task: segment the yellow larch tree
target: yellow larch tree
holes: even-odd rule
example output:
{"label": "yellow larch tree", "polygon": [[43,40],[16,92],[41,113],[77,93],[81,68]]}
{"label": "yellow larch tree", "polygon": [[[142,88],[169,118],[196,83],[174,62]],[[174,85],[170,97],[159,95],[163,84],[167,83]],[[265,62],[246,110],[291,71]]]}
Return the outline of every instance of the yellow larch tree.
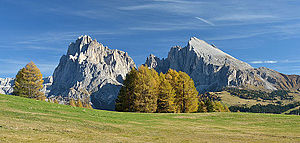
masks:
{"label": "yellow larch tree", "polygon": [[44,96],[44,93],[40,91],[43,87],[43,82],[42,75],[40,71],[35,64],[32,61],[25,66],[25,67],[20,70],[16,76],[16,77],[13,88],[14,90],[13,94],[17,96],[25,97],[30,98],[36,98],[40,96]]}

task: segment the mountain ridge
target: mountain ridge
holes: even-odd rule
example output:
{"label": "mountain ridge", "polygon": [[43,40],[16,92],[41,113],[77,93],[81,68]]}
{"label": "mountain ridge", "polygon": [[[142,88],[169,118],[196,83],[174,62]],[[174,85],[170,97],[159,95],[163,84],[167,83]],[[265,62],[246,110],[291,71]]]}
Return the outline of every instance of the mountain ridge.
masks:
{"label": "mountain ridge", "polygon": [[[165,73],[169,68],[174,69],[179,71],[183,71],[189,74],[194,81],[198,91],[202,93],[208,91],[216,91],[220,90],[225,87],[230,86],[242,88],[246,88],[258,90],[299,90],[300,84],[299,80],[300,76],[294,75],[295,76],[286,75],[270,69],[264,67],[258,68],[254,68],[249,64],[239,60],[217,48],[213,45],[211,45],[202,40],[197,39],[196,37],[192,37],[188,42],[187,46],[183,47],[177,46],[171,48],[168,54],[167,58],[161,59],[157,57],[152,54],[147,58],[145,63],[149,68],[153,68],[159,72]],[[294,80],[290,79],[294,76]]]}
{"label": "mountain ridge", "polygon": [[[78,99],[89,98],[95,108],[99,109],[114,110],[114,102],[118,94],[118,92],[126,75],[131,69],[136,67],[134,62],[127,52],[114,49],[110,49],[89,36],[82,34],[76,41],[71,43],[68,48],[66,54],[61,57],[59,63],[52,76],[44,78],[44,87],[43,92],[49,97],[61,97]],[[185,72],[194,80],[197,90],[201,93],[208,91],[219,91],[226,87],[234,87],[255,90],[261,90],[268,91],[279,90],[300,91],[300,75],[286,75],[265,67],[255,68],[245,62],[239,60],[217,48],[217,47],[195,37],[192,36],[185,47],[175,46],[170,48],[167,58],[161,59],[152,54],[147,57],[145,63],[150,68],[154,68],[156,71],[165,73],[169,68],[179,71]],[[0,93],[5,94],[12,94],[13,78],[0,79]]]}

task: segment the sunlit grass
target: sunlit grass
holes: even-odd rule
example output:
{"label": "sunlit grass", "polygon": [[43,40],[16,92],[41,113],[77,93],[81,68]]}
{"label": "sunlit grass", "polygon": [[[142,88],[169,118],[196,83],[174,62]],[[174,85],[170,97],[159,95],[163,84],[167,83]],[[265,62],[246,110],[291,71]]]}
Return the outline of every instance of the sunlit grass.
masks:
{"label": "sunlit grass", "polygon": [[300,142],[300,116],[267,114],[241,113],[204,113],[182,114],[134,113],[124,113],[109,111],[94,110],[50,103],[29,99],[7,95],[0,95],[0,142],[94,142]]}

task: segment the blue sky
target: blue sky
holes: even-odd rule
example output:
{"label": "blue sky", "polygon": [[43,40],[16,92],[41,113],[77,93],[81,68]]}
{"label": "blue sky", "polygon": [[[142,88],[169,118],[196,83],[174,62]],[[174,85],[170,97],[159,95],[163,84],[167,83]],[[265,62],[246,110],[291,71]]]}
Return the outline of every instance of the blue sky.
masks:
{"label": "blue sky", "polygon": [[122,50],[128,52],[138,66],[144,62],[147,56],[151,53],[159,57],[166,57],[170,48],[176,45],[185,46],[190,37],[195,36],[210,43],[214,44],[220,49],[243,61],[250,63],[254,67],[265,66],[286,74],[300,74],[300,0],[200,0],[196,1],[188,0],[87,0],[50,0],[0,0],[0,68],[0,77],[14,77],[19,69],[26,65],[31,60],[37,64],[44,76],[48,76],[52,74],[62,55],[66,53],[69,43],[76,40],[81,35],[90,35],[109,48]]}

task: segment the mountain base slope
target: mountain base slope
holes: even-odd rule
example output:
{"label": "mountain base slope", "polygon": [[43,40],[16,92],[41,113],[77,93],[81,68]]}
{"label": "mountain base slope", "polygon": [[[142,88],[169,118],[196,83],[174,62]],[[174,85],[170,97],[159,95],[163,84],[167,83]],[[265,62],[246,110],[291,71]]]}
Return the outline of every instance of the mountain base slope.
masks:
{"label": "mountain base slope", "polygon": [[89,109],[79,108],[34,100],[8,95],[0,95],[0,142],[250,142],[300,142],[299,134],[300,128],[296,126],[300,124],[300,116],[245,113],[205,113],[183,114],[161,114],[155,113],[151,114],[139,113],[124,113]]}

